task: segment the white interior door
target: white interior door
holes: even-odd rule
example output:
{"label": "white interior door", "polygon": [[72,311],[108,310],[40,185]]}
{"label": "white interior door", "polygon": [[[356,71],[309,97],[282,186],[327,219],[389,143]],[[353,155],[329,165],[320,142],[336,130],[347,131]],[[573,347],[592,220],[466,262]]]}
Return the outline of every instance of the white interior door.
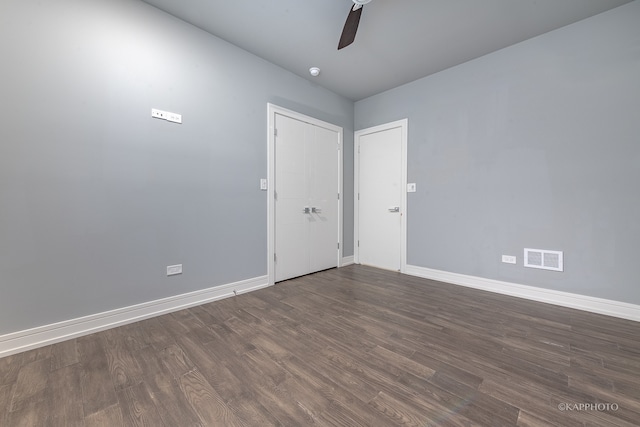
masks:
{"label": "white interior door", "polygon": [[357,262],[363,264],[401,272],[404,240],[405,193],[406,181],[403,162],[406,129],[401,126],[390,126],[359,132],[356,138],[358,166],[357,189],[358,194],[357,207]]}
{"label": "white interior door", "polygon": [[339,193],[337,136],[336,132],[317,126],[312,126],[315,134],[309,149],[310,153],[309,170],[309,203],[311,210],[309,221],[309,243],[310,273],[338,266],[338,249],[339,235],[338,226],[339,204]]}
{"label": "white interior door", "polygon": [[309,273],[309,224],[310,215],[304,212],[304,208],[310,209],[308,197],[308,189],[307,147],[310,136],[310,130],[305,123],[276,114],[276,124],[278,131],[275,154],[276,214],[275,212],[276,226],[275,253],[278,258],[276,264],[276,281],[284,280]]}
{"label": "white interior door", "polygon": [[275,140],[275,282],[338,266],[339,218],[338,196],[339,136],[337,132],[283,115],[275,114],[276,135]]}

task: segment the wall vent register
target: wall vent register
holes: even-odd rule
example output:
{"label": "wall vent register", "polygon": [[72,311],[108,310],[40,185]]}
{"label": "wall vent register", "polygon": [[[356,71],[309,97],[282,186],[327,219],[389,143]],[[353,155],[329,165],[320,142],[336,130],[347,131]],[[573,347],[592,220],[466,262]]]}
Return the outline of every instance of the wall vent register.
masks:
{"label": "wall vent register", "polygon": [[524,267],[535,268],[556,271],[564,271],[563,266],[563,252],[561,251],[544,250],[525,248],[524,251]]}

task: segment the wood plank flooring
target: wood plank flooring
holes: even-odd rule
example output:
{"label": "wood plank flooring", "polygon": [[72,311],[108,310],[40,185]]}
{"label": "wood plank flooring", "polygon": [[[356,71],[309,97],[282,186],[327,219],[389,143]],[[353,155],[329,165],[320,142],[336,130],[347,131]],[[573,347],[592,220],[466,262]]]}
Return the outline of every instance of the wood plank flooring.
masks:
{"label": "wood plank flooring", "polygon": [[348,266],[284,282],[273,287],[0,359],[0,426],[308,426],[640,426],[640,323],[489,293],[360,266]]}

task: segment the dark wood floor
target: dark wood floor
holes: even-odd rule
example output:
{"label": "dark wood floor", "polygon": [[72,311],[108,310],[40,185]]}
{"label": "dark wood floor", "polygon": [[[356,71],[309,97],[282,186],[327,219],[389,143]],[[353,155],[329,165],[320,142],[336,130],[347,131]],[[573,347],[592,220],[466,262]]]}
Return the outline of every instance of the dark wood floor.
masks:
{"label": "dark wood floor", "polygon": [[[636,426],[640,424],[640,323],[622,320],[411,277],[361,266],[351,266],[280,283],[274,287],[0,359],[0,426],[260,426],[275,425],[298,426],[469,426]],[[571,410],[559,410],[565,403]]]}

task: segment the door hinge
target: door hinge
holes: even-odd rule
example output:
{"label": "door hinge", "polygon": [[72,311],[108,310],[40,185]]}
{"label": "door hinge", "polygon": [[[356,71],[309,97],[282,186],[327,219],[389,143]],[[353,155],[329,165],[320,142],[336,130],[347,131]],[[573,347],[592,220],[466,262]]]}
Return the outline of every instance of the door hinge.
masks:
{"label": "door hinge", "polygon": [[357,245],[359,248],[360,244],[359,239],[357,242]]}
{"label": "door hinge", "polygon": [[340,200],[340,193],[337,194],[337,199]]}
{"label": "door hinge", "polygon": [[360,193],[358,193],[358,200],[360,200]]}
{"label": "door hinge", "polygon": [[338,251],[340,248],[340,244],[338,241],[337,246]]}
{"label": "door hinge", "polygon": [[274,191],[274,199],[277,200],[278,198],[277,193],[278,192]]}
{"label": "door hinge", "polygon": [[278,132],[277,128],[274,128],[274,136],[276,137],[278,136]]}
{"label": "door hinge", "polygon": [[277,257],[275,253],[274,254],[274,262],[277,262]]}

